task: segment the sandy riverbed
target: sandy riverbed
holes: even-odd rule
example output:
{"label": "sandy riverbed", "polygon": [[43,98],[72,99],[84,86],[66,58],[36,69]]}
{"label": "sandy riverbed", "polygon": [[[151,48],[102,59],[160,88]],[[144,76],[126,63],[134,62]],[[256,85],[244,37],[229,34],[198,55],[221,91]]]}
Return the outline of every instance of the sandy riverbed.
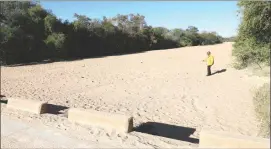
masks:
{"label": "sandy riverbed", "polygon": [[[93,109],[100,111],[129,114],[134,116],[135,127],[143,123],[150,122],[161,123],[161,125],[155,124],[155,127],[148,125],[144,127],[144,131],[151,131],[158,134],[154,135],[138,132],[133,132],[129,134],[118,134],[105,130],[89,127],[76,125],[68,122],[64,114],[57,115],[46,114],[39,117],[32,115],[30,117],[25,113],[7,109],[2,105],[3,114],[18,118],[24,121],[43,123],[49,127],[53,127],[60,129],[69,134],[85,140],[94,140],[98,142],[114,142],[115,146],[132,147],[174,147],[187,146],[194,147],[198,146],[197,141],[199,137],[199,133],[203,127],[215,130],[219,130],[243,134],[252,136],[256,136],[258,130],[252,103],[252,98],[250,90],[266,81],[265,79],[248,76],[246,72],[234,70],[230,65],[231,61],[231,57],[232,43],[224,43],[219,45],[190,47],[167,50],[155,51],[137,54],[92,59],[88,59],[69,62],[59,62],[47,64],[13,67],[6,67],[2,68],[2,94],[8,97],[16,97],[44,101],[54,104],[70,107],[77,107]],[[205,58],[208,49],[212,52],[215,57],[215,64],[212,70],[214,71],[226,69],[225,72],[215,74],[206,78],[206,64],[200,61]],[[182,135],[189,135],[190,129],[191,133],[190,139]],[[175,127],[168,125],[175,125]]]}

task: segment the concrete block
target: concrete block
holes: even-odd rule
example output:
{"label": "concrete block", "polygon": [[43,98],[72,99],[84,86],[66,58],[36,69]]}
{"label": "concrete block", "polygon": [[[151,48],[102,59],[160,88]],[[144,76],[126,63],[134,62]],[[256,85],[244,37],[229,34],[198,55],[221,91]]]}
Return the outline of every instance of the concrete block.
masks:
{"label": "concrete block", "polygon": [[41,114],[46,112],[46,106],[47,102],[45,102],[29,100],[14,98],[8,98],[8,101],[7,108],[11,108],[13,109],[25,111],[36,114]]}
{"label": "concrete block", "polygon": [[270,148],[270,139],[267,139],[255,137],[243,136],[241,135],[224,132],[220,132],[204,130],[200,132],[200,139],[199,148]]}
{"label": "concrete block", "polygon": [[117,131],[122,132],[128,133],[132,131],[133,127],[133,117],[129,116],[122,115],[118,114],[111,114],[109,113],[92,110],[83,109],[71,108],[68,112],[68,119],[73,122],[76,122],[82,124],[96,126],[106,129],[112,129]]}

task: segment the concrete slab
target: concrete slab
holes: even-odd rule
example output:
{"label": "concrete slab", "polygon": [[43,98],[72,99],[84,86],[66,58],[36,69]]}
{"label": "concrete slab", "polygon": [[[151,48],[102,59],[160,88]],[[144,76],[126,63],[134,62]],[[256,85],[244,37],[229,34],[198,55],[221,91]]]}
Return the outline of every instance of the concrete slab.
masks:
{"label": "concrete slab", "polygon": [[29,126],[25,124],[21,123],[14,123],[14,120],[13,120],[9,118],[7,118],[1,115],[1,137],[3,136],[5,137],[11,135],[11,134],[16,133],[22,130],[29,128]]}
{"label": "concrete slab", "polygon": [[1,116],[1,148],[56,148],[99,148],[98,144],[94,142],[86,142],[78,139],[63,135],[62,133],[44,126],[38,126],[31,124],[25,123],[17,120],[11,119],[5,116]]}
{"label": "concrete slab", "polygon": [[1,137],[1,148],[56,148],[60,147],[58,145],[54,146],[55,145],[45,140],[42,140],[38,138],[36,138],[29,136],[21,134],[14,134],[14,135],[6,137]]}

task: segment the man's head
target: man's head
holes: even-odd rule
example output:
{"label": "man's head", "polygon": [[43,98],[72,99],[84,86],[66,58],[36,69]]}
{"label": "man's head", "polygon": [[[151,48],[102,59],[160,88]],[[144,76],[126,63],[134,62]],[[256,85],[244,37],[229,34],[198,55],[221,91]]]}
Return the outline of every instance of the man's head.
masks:
{"label": "man's head", "polygon": [[208,56],[212,54],[211,53],[209,50],[207,53]]}

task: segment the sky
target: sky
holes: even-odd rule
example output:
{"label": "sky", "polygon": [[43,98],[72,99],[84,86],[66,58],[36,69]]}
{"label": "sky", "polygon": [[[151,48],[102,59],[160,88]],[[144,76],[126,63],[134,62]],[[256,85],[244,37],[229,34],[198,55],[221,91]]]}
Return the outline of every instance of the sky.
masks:
{"label": "sky", "polygon": [[102,19],[103,16],[109,17],[113,17],[119,14],[123,14],[138,13],[145,16],[145,19],[148,25],[155,27],[165,27],[169,29],[180,28],[185,29],[189,26],[193,26],[197,27],[201,31],[216,31],[220,35],[224,37],[228,37],[236,35],[238,27],[240,20],[237,14],[238,7],[237,6],[237,1],[167,1],[112,1],[45,1],[41,1],[41,5],[46,9],[50,10],[59,18],[66,20],[73,21],[74,19],[73,15],[75,13],[88,16],[90,18],[98,18]]}

